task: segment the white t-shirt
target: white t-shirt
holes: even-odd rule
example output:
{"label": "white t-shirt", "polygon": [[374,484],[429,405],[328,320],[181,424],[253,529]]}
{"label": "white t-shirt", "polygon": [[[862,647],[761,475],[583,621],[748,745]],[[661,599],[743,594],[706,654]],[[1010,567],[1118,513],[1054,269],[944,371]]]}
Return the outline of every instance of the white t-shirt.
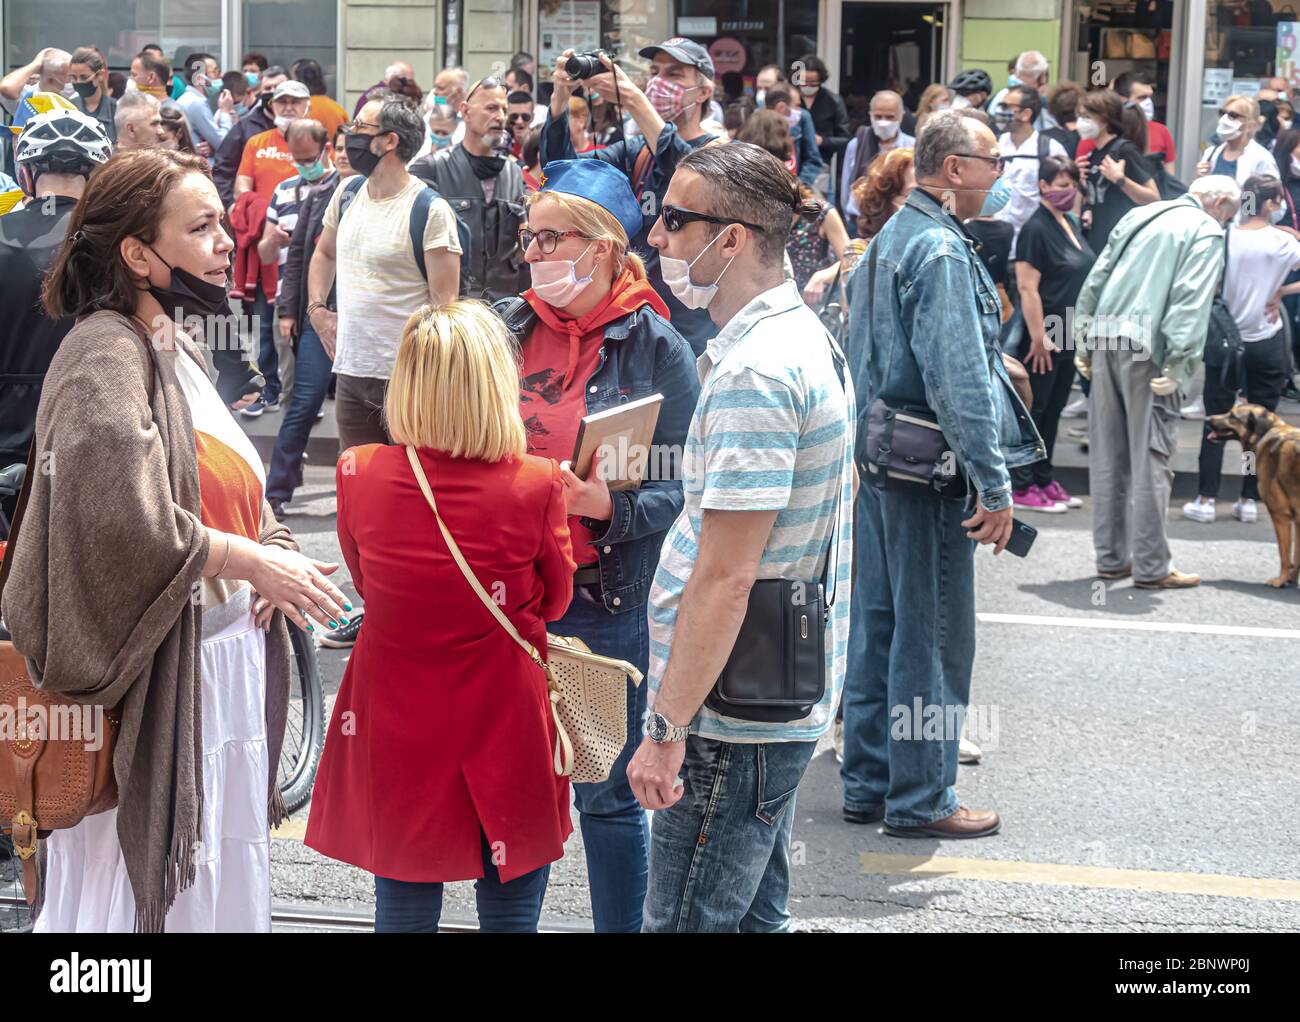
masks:
{"label": "white t-shirt", "polygon": [[1227,238],[1227,270],[1224,282],[1223,297],[1245,342],[1261,341],[1271,337],[1283,326],[1279,318],[1269,319],[1266,307],[1269,300],[1283,284],[1287,275],[1300,267],[1300,241],[1283,231],[1273,227],[1245,231],[1233,225],[1229,230]]}
{"label": "white t-shirt", "polygon": [[[339,226],[339,209],[345,182],[334,193],[324,218],[324,226],[336,230],[336,281],[339,318],[334,372],[351,376],[384,379],[390,377],[403,327],[412,313],[430,300],[428,284],[415,263],[410,236],[410,214],[416,195],[427,185],[413,176],[403,191],[381,202],[371,199],[367,185],[361,185]],[[444,199],[438,198],[431,203],[423,243],[424,250],[445,249],[457,254],[462,252],[453,211]]]}

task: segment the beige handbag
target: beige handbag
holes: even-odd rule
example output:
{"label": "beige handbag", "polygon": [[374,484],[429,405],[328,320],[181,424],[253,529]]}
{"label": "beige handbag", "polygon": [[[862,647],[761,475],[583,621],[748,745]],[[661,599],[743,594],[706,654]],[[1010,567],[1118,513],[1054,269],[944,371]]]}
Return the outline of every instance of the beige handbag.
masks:
{"label": "beige handbag", "polygon": [[546,674],[552,713],[557,732],[554,755],[554,772],[580,784],[607,780],[617,758],[627,743],[627,677],[638,686],[644,676],[630,663],[592,653],[579,638],[548,635],[548,661],[542,659],[537,649],[522,636],[477,579],[439,513],[429,483],[413,446],[406,446],[407,456],[421,490],[434,515],[451,555],[476,594],[510,636]]}

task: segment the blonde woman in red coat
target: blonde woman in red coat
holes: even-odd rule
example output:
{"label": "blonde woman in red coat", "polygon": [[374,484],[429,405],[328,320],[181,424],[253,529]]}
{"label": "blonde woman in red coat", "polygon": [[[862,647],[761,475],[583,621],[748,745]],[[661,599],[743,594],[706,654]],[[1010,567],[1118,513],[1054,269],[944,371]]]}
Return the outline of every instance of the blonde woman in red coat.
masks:
{"label": "blonde woman in red coat", "polygon": [[481,930],[536,931],[551,861],[559,859],[571,831],[568,782],[553,772],[554,731],[545,677],[484,605],[456,565],[412,470],[404,445],[414,446],[444,521],[475,575],[524,638],[545,652],[545,622],[560,617],[572,598],[573,563],[562,482],[555,463],[526,454],[513,342],[499,320],[479,302],[456,301],[439,308],[422,307],[406,324],[386,396],[385,415],[394,446],[368,445],[345,451],[336,470],[340,548],[368,611],[335,704],[312,802],[305,844],[376,874],[376,931],[433,932],[438,928],[444,882],[475,879]]}

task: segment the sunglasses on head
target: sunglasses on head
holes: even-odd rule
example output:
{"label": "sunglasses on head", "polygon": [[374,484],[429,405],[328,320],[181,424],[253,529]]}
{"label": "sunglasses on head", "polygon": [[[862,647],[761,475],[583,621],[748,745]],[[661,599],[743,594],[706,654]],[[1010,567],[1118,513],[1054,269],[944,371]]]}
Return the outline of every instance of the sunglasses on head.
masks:
{"label": "sunglasses on head", "polygon": [[467,103],[480,88],[497,89],[505,88],[504,84],[495,77],[490,76],[480,80],[472,86],[464,99]]}
{"label": "sunglasses on head", "polygon": [[690,222],[705,222],[725,226],[734,224],[739,225],[760,233],[766,233],[764,228],[742,220],[729,218],[722,218],[681,208],[671,205],[664,205],[661,210],[661,218],[666,230],[670,232],[677,232]]}

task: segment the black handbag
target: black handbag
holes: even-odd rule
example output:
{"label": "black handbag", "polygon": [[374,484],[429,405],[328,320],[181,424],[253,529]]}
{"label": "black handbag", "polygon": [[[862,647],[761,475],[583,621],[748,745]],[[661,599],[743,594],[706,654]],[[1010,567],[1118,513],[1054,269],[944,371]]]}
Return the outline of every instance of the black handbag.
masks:
{"label": "black handbag", "polygon": [[[855,449],[855,458],[861,475],[878,489],[926,487],[935,497],[965,499],[968,490],[966,478],[938,423],[936,415],[927,407],[893,407],[878,397],[859,416]],[[874,302],[877,248],[873,242],[868,267],[868,301],[874,315]],[[868,320],[868,347],[872,345],[869,315]]]}
{"label": "black handbag", "polygon": [[1227,306],[1222,293],[1228,264],[1229,250],[1229,230],[1224,231],[1224,262],[1223,271],[1212,302],[1203,356],[1208,371],[1218,370],[1221,385],[1237,391],[1244,374],[1245,354],[1245,344],[1232,314]]}
{"label": "black handbag", "polygon": [[[842,478],[835,497],[829,546],[820,579],[814,582],[778,578],[756,580],[751,589],[745,616],[731,652],[704,704],[711,709],[730,718],[763,723],[783,723],[805,718],[824,697],[826,685],[826,631],[835,588],[827,583],[835,577],[830,564],[838,553],[838,519],[843,486]],[[833,344],[832,357],[842,388],[845,384],[844,362]]]}

